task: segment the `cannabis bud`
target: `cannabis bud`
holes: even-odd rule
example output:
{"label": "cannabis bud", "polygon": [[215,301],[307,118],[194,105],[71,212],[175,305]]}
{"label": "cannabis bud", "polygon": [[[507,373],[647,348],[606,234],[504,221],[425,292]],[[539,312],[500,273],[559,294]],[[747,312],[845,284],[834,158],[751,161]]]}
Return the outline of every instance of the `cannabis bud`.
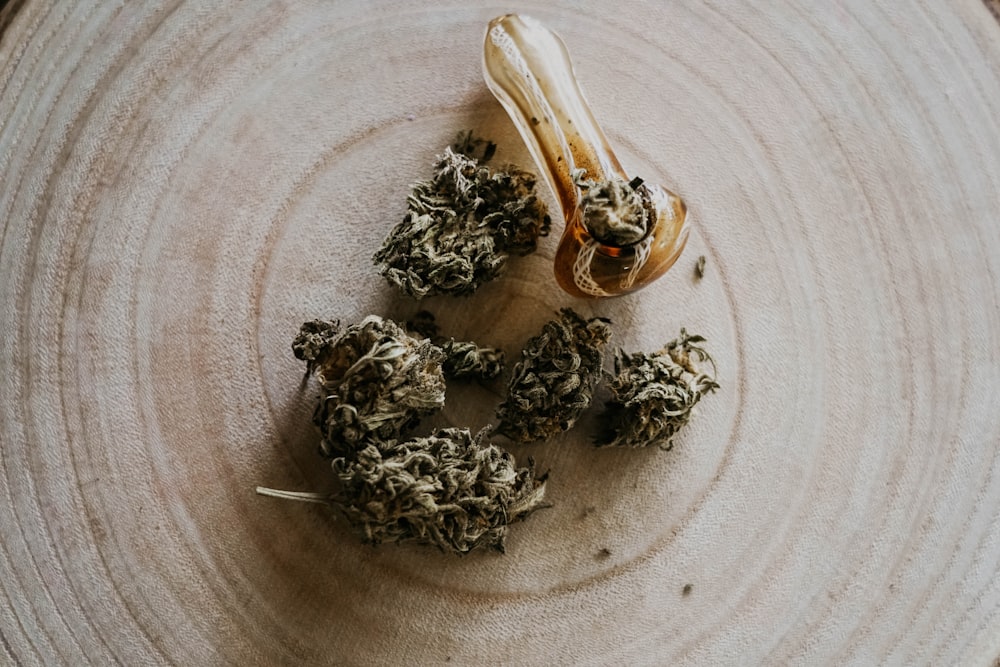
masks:
{"label": "cannabis bud", "polygon": [[340,326],[338,321],[331,321],[313,320],[302,325],[298,334],[292,344],[293,354],[299,359],[307,362],[306,376],[308,377],[313,371],[317,364],[323,363],[330,351],[334,348],[333,343],[339,332]]}
{"label": "cannabis bud", "polygon": [[[478,160],[449,146],[437,160],[432,180],[414,184],[408,199],[408,208],[403,220],[395,226],[373,259],[387,281],[414,298],[440,294],[467,295],[500,275],[510,254],[525,255],[535,250],[538,237],[548,234],[550,221],[545,205],[534,195],[536,177],[513,167],[496,171],[481,165]],[[461,135],[457,149],[469,151],[480,142],[470,135]],[[490,143],[483,161],[492,154]]]}
{"label": "cannabis bud", "polygon": [[[705,394],[719,388],[714,376],[714,363],[708,353],[696,344],[704,342],[704,337],[688,334],[682,327],[679,338],[669,342],[660,352],[651,355],[642,353],[627,355],[620,349],[615,355],[615,376],[611,384],[612,399],[606,407],[605,421],[610,431],[596,443],[600,446],[644,447],[654,443],[667,450],[672,447],[672,438],[689,421],[692,409]],[[699,370],[696,364],[705,361],[713,363],[713,377]]]}
{"label": "cannabis bud", "polygon": [[413,320],[407,322],[408,330],[429,340],[440,347],[444,355],[442,370],[447,379],[469,379],[488,380],[498,377],[503,369],[505,357],[504,352],[497,348],[480,346],[473,342],[459,341],[441,336],[433,314],[423,309],[415,315]]}
{"label": "cannabis bud", "polygon": [[590,405],[595,386],[601,378],[604,348],[611,336],[610,322],[603,317],[586,320],[569,308],[560,310],[560,318],[547,323],[539,335],[529,340],[509,382],[506,397],[496,412],[500,421],[497,431],[515,441],[527,443],[546,438],[571,428],[584,410]]}
{"label": "cannabis bud", "polygon": [[545,490],[544,479],[535,479],[533,467],[517,468],[511,455],[485,440],[485,430],[474,436],[468,429],[441,429],[430,436],[403,442],[373,443],[358,451],[356,456],[336,458],[332,466],[342,485],[340,508],[367,543],[414,541],[437,546],[445,551],[463,554],[479,546],[488,546],[502,551],[508,524],[522,519],[542,506]]}
{"label": "cannabis bud", "polygon": [[580,206],[584,226],[596,240],[607,245],[622,247],[636,244],[645,236],[655,218],[655,213],[642,180],[638,178],[628,181],[617,177],[597,181],[584,179],[585,170],[579,169],[572,172],[573,181],[581,191]]}
{"label": "cannabis bud", "polygon": [[445,394],[444,376],[441,369],[442,351],[428,341],[415,338],[394,322],[373,315],[339,333],[336,323],[315,321],[304,324],[292,345],[295,356],[306,361],[322,386],[323,392],[314,415],[314,421],[323,434],[321,450],[325,456],[331,457],[352,451],[372,439],[389,440],[398,438],[404,429],[415,424],[421,417],[443,407]]}

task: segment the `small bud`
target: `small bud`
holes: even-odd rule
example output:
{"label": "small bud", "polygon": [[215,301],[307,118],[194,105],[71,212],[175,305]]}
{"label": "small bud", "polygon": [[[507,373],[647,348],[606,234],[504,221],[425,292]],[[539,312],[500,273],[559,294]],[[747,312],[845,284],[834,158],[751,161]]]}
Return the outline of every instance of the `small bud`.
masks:
{"label": "small bud", "polygon": [[[660,352],[651,355],[642,353],[627,355],[621,350],[617,352],[615,362],[615,377],[611,384],[612,399],[606,407],[604,419],[609,431],[596,441],[599,446],[643,447],[655,444],[664,449],[672,448],[672,439],[690,419],[692,409],[706,393],[712,392],[719,387],[714,377],[714,364],[707,352],[695,344],[704,342],[704,337],[689,334],[682,328],[678,338],[668,343]],[[705,361],[713,364],[713,375],[709,376],[698,368],[697,364]]]}
{"label": "small bud", "polygon": [[508,384],[507,394],[497,413],[500,423],[496,431],[518,442],[527,443],[547,438],[570,429],[591,402],[595,386],[601,377],[604,347],[611,337],[610,322],[602,317],[586,320],[569,308],[560,311],[560,319],[548,322],[539,335],[529,340]]}
{"label": "small bud", "polygon": [[456,341],[452,339],[443,343],[441,347],[445,357],[443,365],[443,371],[446,377],[456,379],[467,379],[488,380],[498,377],[502,372],[504,366],[505,356],[503,351],[496,348],[481,347],[472,342],[466,342]]}
{"label": "small bud", "polygon": [[323,362],[325,356],[332,347],[332,343],[339,331],[339,322],[328,322],[320,320],[313,320],[302,325],[299,333],[294,340],[292,346],[293,354],[299,359],[307,362],[306,376],[310,375],[316,364]]}
{"label": "small bud", "polygon": [[472,342],[457,341],[453,338],[446,338],[440,334],[433,314],[424,309],[416,314],[412,320],[407,322],[407,329],[413,333],[428,339],[441,348],[444,355],[442,369],[446,378],[460,380],[472,379],[479,380],[490,380],[499,376],[503,370],[505,358],[504,352],[496,348],[480,346]]}
{"label": "small bud", "polygon": [[637,178],[628,181],[618,178],[597,181],[584,179],[584,170],[576,170],[573,175],[574,182],[581,191],[580,205],[583,225],[595,239],[604,244],[617,247],[634,245],[645,237],[653,221],[652,206],[641,179]]}

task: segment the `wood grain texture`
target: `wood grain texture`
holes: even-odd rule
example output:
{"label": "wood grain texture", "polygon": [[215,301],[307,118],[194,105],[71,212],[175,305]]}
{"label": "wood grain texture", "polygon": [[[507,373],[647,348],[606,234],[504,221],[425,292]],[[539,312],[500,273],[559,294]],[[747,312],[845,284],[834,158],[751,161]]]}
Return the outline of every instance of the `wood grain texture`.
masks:
{"label": "wood grain texture", "polygon": [[[139,3],[26,0],[0,40],[0,535],[0,664],[88,664],[991,664],[1000,654],[1000,33],[982,0],[812,3],[626,2],[485,3],[152,1]],[[257,497],[255,485],[323,491],[332,484],[309,423],[315,386],[304,386],[288,345],[300,322],[317,317],[407,316],[416,309],[377,280],[369,255],[402,212],[407,189],[458,129],[473,127],[501,143],[498,159],[529,164],[511,124],[481,81],[479,49],[487,20],[509,10],[529,12],[564,36],[593,108],[628,167],[684,196],[694,225],[687,251],[667,277],[634,296],[603,302],[575,302],[552,286],[553,238],[472,299],[429,301],[447,331],[504,346],[511,353],[563,304],[612,318],[625,348],[655,350],[684,326],[708,337],[723,383],[671,453],[589,448],[586,424],[550,444],[513,450],[551,471],[550,508],[513,529],[506,553],[455,558],[416,547],[364,548],[330,510]],[[453,391],[443,421],[475,427],[490,421],[496,389]],[[708,257],[704,280],[691,277],[696,257]]]}

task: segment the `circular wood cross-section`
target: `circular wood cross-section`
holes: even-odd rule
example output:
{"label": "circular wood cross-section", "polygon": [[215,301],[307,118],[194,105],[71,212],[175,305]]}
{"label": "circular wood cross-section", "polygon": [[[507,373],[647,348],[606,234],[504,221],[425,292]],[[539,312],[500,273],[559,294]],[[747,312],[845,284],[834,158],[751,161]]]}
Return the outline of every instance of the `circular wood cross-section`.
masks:
{"label": "circular wood cross-section", "polygon": [[[0,28],[0,664],[351,665],[400,664],[989,664],[1000,656],[1000,29],[981,0],[817,3],[625,2],[483,3],[155,1],[137,3],[19,0],[3,10]],[[448,334],[502,347],[511,355],[564,305],[614,321],[617,346],[652,352],[685,328],[705,336],[718,366],[721,390],[707,398],[672,450],[597,450],[590,445],[595,417],[549,443],[511,448],[549,474],[548,508],[511,528],[506,554],[478,552],[459,558],[415,545],[364,547],[332,509],[256,496],[255,486],[324,491],[334,487],[310,420],[316,393],[289,349],[300,322],[317,318],[407,317],[428,306]],[[683,196],[693,227],[685,254],[662,280],[620,300],[582,301],[563,295],[551,277],[557,232],[474,297],[408,302],[380,279],[369,257],[405,209],[406,193],[458,131],[470,128],[500,144],[495,161],[531,166],[527,150],[481,78],[482,31],[500,11],[525,11],[549,25],[565,39],[587,98],[626,168]],[[492,421],[499,386],[452,388],[442,421],[478,428]],[[698,256],[706,256],[704,278],[693,276]]]}

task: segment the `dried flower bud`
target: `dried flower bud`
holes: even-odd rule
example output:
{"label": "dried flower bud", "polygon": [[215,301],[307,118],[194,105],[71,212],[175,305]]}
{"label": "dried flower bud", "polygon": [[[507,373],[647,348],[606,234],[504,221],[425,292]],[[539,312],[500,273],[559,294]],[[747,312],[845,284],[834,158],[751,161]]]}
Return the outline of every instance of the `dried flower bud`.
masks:
{"label": "dried flower bud", "polygon": [[[689,421],[692,409],[705,394],[719,388],[714,376],[714,364],[707,352],[695,344],[704,342],[704,337],[689,334],[682,328],[679,338],[668,343],[660,352],[651,355],[642,353],[627,355],[621,350],[616,353],[615,366],[616,376],[611,383],[612,399],[606,407],[605,421],[610,431],[597,441],[599,446],[617,446],[642,447],[655,444],[664,449],[671,449],[673,436]],[[713,363],[713,377],[699,370],[695,364],[706,361]]]}
{"label": "dried flower bud", "polygon": [[583,216],[583,224],[593,237],[602,243],[618,247],[634,245],[645,236],[656,213],[640,178],[629,182],[617,177],[606,180],[584,180],[585,171],[581,169],[573,173],[573,181],[581,190],[580,208]]}
{"label": "dried flower bud", "polygon": [[503,351],[496,348],[481,347],[474,343],[450,340],[441,345],[445,356],[443,371],[446,377],[457,379],[469,379],[488,380],[498,377],[502,372],[504,366],[505,356]]}
{"label": "dried flower bud", "polygon": [[[405,217],[391,232],[373,259],[387,281],[415,299],[437,294],[467,295],[500,275],[510,254],[527,254],[534,251],[538,237],[548,234],[550,221],[545,205],[534,195],[536,179],[532,174],[510,167],[505,171],[495,171],[479,164],[477,160],[450,147],[438,159],[432,180],[418,183],[412,188]],[[480,141],[460,134],[459,147],[468,151]]]}
{"label": "dried flower bud", "polygon": [[328,322],[320,320],[313,320],[302,325],[299,333],[295,338],[292,345],[292,349],[296,358],[307,362],[306,376],[310,375],[317,364],[323,363],[325,356],[333,347],[333,342],[339,332],[339,321]]}
{"label": "dried flower bud", "polygon": [[496,431],[518,442],[530,442],[547,438],[572,427],[580,415],[591,403],[594,388],[601,376],[604,347],[611,336],[610,322],[603,318],[584,319],[568,307],[560,311],[560,318],[546,323],[541,334],[529,340],[509,382],[507,394],[497,413],[500,423]]}
{"label": "dried flower bud", "polygon": [[315,321],[304,324],[293,345],[296,355],[308,361],[324,390],[313,418],[323,435],[321,450],[326,456],[342,455],[362,445],[365,441],[398,439],[404,429],[416,423],[420,417],[443,407],[445,392],[444,377],[441,369],[442,351],[428,341],[414,338],[393,321],[370,315],[360,323],[348,327],[337,336],[335,324]]}
{"label": "dried flower bud", "polygon": [[503,370],[505,358],[504,352],[496,348],[479,346],[475,343],[458,341],[441,336],[433,314],[423,309],[415,315],[413,320],[407,322],[407,329],[441,347],[445,357],[442,367],[445,377],[451,379],[467,379],[490,380],[499,376]]}
{"label": "dried flower bud", "polygon": [[333,468],[342,485],[339,506],[366,543],[414,541],[437,546],[445,551],[464,554],[481,545],[502,551],[508,524],[522,519],[541,507],[545,490],[544,479],[536,479],[532,464],[525,468],[516,468],[513,456],[494,445],[484,442],[485,430],[474,436],[468,429],[441,429],[429,437],[400,442],[372,444],[358,451],[355,456],[338,458],[333,461]]}

